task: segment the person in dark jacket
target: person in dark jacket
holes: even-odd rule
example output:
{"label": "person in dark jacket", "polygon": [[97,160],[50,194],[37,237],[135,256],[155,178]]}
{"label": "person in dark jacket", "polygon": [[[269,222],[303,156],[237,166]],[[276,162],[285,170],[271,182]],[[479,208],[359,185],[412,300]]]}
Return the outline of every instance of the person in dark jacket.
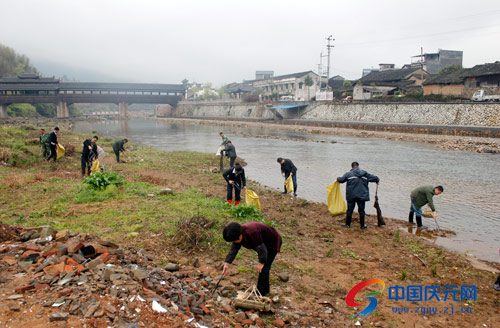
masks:
{"label": "person in dark jacket", "polygon": [[233,167],[236,157],[237,157],[235,148],[231,141],[229,140],[228,139],[226,148],[223,150],[226,154],[226,156],[230,158],[230,167]]}
{"label": "person in dark jacket", "polygon": [[[278,160],[277,161],[281,166],[281,171],[283,178],[284,176],[286,181],[291,174],[292,178],[294,188],[293,195],[293,196],[297,197],[297,181],[296,177],[297,169],[296,167],[290,159],[286,159],[280,157],[276,159]],[[287,194],[286,186],[284,188],[284,192],[281,194]]]}
{"label": "person in dark jacket", "polygon": [[225,241],[232,242],[231,247],[225,259],[223,270],[223,275],[229,274],[229,266],[234,260],[241,246],[254,250],[258,253],[258,259],[259,263],[256,266],[256,270],[259,274],[257,288],[263,297],[270,292],[269,282],[270,268],[276,256],[280,251],[282,243],[281,235],[272,227],[266,224],[259,222],[249,222],[242,225],[233,221],[225,227],[223,231],[223,237]]}
{"label": "person in dark jacket", "polygon": [[410,198],[411,202],[409,216],[409,224],[414,224],[413,219],[414,214],[416,215],[417,227],[421,229],[426,229],[427,227],[422,225],[422,207],[427,204],[433,212],[434,219],[436,219],[438,215],[433,202],[433,196],[441,194],[445,189],[441,186],[437,186],[427,185],[425,186],[421,186],[415,189],[411,193]]}
{"label": "person in dark jacket", "polygon": [[49,135],[48,142],[50,150],[50,154],[48,158],[47,156],[47,161],[50,161],[53,157],[54,162],[56,161],[57,157],[57,144],[58,146],[57,134],[58,134],[60,130],[57,126],[53,129],[55,130]]}
{"label": "person in dark jacket", "polygon": [[227,202],[232,204],[232,192],[234,187],[235,200],[234,205],[239,205],[240,201],[240,195],[242,187],[246,190],[246,181],[245,174],[244,170],[238,162],[236,165],[230,168],[223,173],[223,176],[227,183]]}
{"label": "person in dark jacket", "polygon": [[359,168],[359,163],[354,161],[351,165],[352,169],[341,177],[336,178],[338,182],[341,183],[347,182],[346,189],[346,198],[348,207],[346,215],[346,223],[343,227],[350,228],[353,213],[356,203],[357,205],[360,218],[360,223],[361,229],[366,229],[365,220],[365,202],[370,200],[369,193],[368,182],[374,182],[379,184],[379,178]]}
{"label": "person in dark jacket", "polygon": [[82,177],[86,176],[85,175],[86,167],[87,169],[87,175],[90,175],[91,167],[92,163],[92,159],[96,159],[98,158],[98,154],[97,147],[96,143],[98,139],[98,136],[93,136],[93,137],[84,141],[81,159],[81,163]]}
{"label": "person in dark jacket", "polygon": [[122,140],[117,140],[112,146],[112,148],[114,152],[116,157],[117,163],[120,163],[120,152],[124,152],[125,151],[124,146],[128,141],[128,139],[120,139]]}

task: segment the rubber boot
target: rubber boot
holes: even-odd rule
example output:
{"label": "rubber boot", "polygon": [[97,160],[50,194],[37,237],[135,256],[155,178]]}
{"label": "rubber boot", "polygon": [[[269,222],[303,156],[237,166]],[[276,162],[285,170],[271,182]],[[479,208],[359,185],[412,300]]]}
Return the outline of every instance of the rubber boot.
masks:
{"label": "rubber boot", "polygon": [[417,215],[416,217],[417,227],[422,227],[422,217]]}
{"label": "rubber boot", "polygon": [[232,204],[232,200],[228,200],[226,201],[230,204]]}
{"label": "rubber boot", "polygon": [[235,201],[234,205],[237,206],[240,204],[240,201]]}
{"label": "rubber boot", "polygon": [[408,217],[408,221],[410,224],[414,224],[414,213],[412,212],[410,212]]}

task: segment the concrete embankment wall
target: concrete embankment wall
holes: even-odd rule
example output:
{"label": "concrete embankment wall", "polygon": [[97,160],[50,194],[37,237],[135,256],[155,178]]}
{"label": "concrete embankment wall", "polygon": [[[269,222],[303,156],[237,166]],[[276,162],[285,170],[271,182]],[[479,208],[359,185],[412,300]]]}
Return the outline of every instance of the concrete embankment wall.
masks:
{"label": "concrete embankment wall", "polygon": [[[281,123],[290,124],[296,124],[384,131],[476,136],[493,137],[500,137],[500,103],[460,103],[454,104],[432,103],[363,103],[346,104],[310,103],[307,107],[300,109],[279,109],[275,111],[284,119]],[[262,120],[276,118],[275,114],[264,105],[256,103],[228,102],[209,102],[203,103],[185,102],[179,104],[173,115],[180,117],[234,119],[245,119]]]}

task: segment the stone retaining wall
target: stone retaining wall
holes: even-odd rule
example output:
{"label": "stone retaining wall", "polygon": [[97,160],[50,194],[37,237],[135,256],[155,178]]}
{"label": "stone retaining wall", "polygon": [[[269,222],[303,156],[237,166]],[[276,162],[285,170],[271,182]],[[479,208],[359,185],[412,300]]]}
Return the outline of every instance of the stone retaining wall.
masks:
{"label": "stone retaining wall", "polygon": [[[370,103],[366,104],[360,103],[349,104],[323,103],[312,103],[304,109],[280,109],[276,111],[285,119],[299,119],[325,121],[392,123],[441,125],[480,126],[500,127],[500,103],[463,103],[451,104],[429,103]],[[202,104],[196,104],[192,102],[179,103],[174,115],[180,117],[221,117],[244,118],[258,118],[269,119],[275,117],[274,113],[261,103],[240,103],[230,104],[226,103]]]}

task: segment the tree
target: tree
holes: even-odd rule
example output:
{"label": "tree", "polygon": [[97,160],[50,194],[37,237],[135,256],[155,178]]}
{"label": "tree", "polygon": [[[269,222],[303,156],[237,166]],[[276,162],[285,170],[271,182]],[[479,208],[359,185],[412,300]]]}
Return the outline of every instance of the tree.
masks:
{"label": "tree", "polygon": [[452,64],[454,65],[447,66],[443,68],[440,70],[439,74],[447,74],[452,72],[461,70],[463,69],[462,65],[458,64]]}
{"label": "tree", "polygon": [[343,84],[344,89],[352,88],[352,84],[351,81],[347,80],[345,80],[344,79]]}
{"label": "tree", "polygon": [[13,76],[18,75],[22,73],[28,72],[33,73],[38,73],[37,69],[30,65],[29,58],[23,55],[17,54],[13,49],[6,46],[0,44],[0,77]]}
{"label": "tree", "polygon": [[8,105],[7,112],[9,116],[24,117],[36,117],[37,115],[36,109],[33,105],[24,103],[20,103],[16,104],[13,104],[9,106]]}
{"label": "tree", "polygon": [[304,79],[304,83],[308,88],[308,100],[310,100],[310,88],[314,83],[313,79],[309,75]]}
{"label": "tree", "polygon": [[225,92],[225,88],[226,88],[224,85],[222,86],[217,89],[217,93],[218,93],[220,99],[222,99]]}
{"label": "tree", "polygon": [[41,115],[45,117],[55,117],[56,115],[56,107],[54,104],[46,103],[37,103],[36,105],[35,103],[36,112]]}

